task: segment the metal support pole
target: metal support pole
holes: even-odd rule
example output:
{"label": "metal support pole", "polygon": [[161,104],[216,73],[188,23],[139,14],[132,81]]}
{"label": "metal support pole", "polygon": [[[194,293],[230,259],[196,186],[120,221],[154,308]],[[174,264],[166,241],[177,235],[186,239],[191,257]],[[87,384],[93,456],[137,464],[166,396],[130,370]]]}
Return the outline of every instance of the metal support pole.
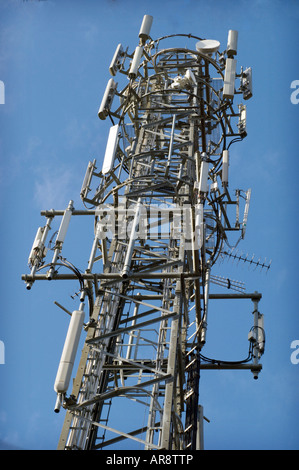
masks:
{"label": "metal support pole", "polygon": [[137,233],[138,229],[140,214],[141,200],[139,197],[137,204],[133,221],[133,223],[130,235],[129,242],[122,272],[122,277],[125,278],[127,277],[130,270],[131,264],[131,260],[133,252],[135,241],[137,237]]}
{"label": "metal support pole", "polygon": [[198,416],[197,429],[197,433],[196,450],[204,450],[204,426],[203,422],[204,418],[203,412],[203,408],[200,404],[198,407]]}
{"label": "metal support pole", "polygon": [[204,289],[204,314],[202,320],[201,341],[201,346],[203,346],[206,342],[207,321],[208,313],[209,296],[210,280],[210,268],[208,265],[206,272],[205,282]]}
{"label": "metal support pole", "polygon": [[254,297],[252,298],[253,306],[253,311],[254,325],[253,330],[255,338],[253,345],[253,368],[251,369],[253,374],[253,378],[256,380],[258,379],[259,371],[258,367],[259,351],[258,338],[259,320],[259,316],[258,307],[259,301],[258,297]]}

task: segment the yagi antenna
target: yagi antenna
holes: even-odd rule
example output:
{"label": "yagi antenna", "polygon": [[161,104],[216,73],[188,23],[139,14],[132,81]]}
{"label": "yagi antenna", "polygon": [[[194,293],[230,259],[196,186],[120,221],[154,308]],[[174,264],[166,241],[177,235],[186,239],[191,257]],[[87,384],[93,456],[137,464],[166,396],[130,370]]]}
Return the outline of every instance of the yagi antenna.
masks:
{"label": "yagi antenna", "polygon": [[235,291],[244,293],[245,291],[245,285],[244,283],[240,281],[236,281],[229,278],[225,278],[221,276],[215,275],[211,275],[210,278],[213,283],[227,288]]}
{"label": "yagi antenna", "polygon": [[244,255],[243,254],[233,253],[232,249],[230,253],[226,251],[222,251],[222,255],[234,260],[237,260],[237,262],[243,261],[245,263],[255,266],[255,270],[258,267],[262,268],[261,269],[265,268],[269,271],[271,264],[272,260],[271,259],[269,263],[266,262],[266,257],[263,263],[260,261],[260,257],[256,262],[255,258],[254,260],[255,256],[254,254],[250,259],[248,254]]}

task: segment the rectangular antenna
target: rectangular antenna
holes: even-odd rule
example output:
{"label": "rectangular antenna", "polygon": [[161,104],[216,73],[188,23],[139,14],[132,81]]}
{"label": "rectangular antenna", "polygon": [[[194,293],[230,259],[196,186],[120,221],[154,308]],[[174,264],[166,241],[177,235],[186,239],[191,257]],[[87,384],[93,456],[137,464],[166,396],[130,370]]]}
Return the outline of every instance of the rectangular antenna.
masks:
{"label": "rectangular antenna", "polygon": [[65,211],[61,222],[58,234],[56,240],[56,242],[63,243],[65,238],[66,234],[70,221],[72,214],[73,208],[73,204],[72,206],[73,201],[71,201],[68,207]]}
{"label": "rectangular antenna", "polygon": [[118,141],[119,125],[117,124],[110,128],[107,144],[105,154],[102,170],[102,173],[105,174],[109,173],[112,170],[116,151],[118,143]]}
{"label": "rectangular antenna", "polygon": [[200,170],[199,190],[200,195],[201,194],[204,194],[208,192],[208,178],[209,164],[206,158],[206,154],[204,152],[202,155],[202,158]]}
{"label": "rectangular antenna", "polygon": [[80,193],[80,196],[83,200],[87,195],[87,194],[90,190],[90,184],[93,172],[93,171],[95,168],[96,160],[92,161],[94,162],[89,161],[85,175],[82,185]]}
{"label": "rectangular antenna", "polygon": [[258,325],[257,338],[260,354],[264,354],[265,342],[264,323],[264,315],[259,313],[258,314]]}
{"label": "rectangular antenna", "polygon": [[242,228],[242,239],[244,239],[246,230],[248,216],[250,200],[251,196],[251,189],[248,189],[246,193],[246,200],[244,212]]}
{"label": "rectangular antenna", "polygon": [[239,107],[239,119],[238,126],[239,132],[242,138],[246,137],[247,135],[246,127],[247,111],[246,105],[242,104],[240,104]]}
{"label": "rectangular antenna", "polygon": [[248,100],[249,99],[252,97],[252,71],[251,67],[249,67],[243,72],[242,77],[242,84],[243,96],[244,100]]}
{"label": "rectangular antenna", "polygon": [[120,58],[123,54],[123,51],[122,44],[118,44],[109,68],[110,74],[114,77],[121,66],[120,62]]}
{"label": "rectangular antenna", "polygon": [[235,84],[236,64],[236,60],[235,59],[227,58],[226,60],[225,73],[223,91],[223,98],[229,98],[229,99],[233,98],[234,94]]}
{"label": "rectangular antenna", "polygon": [[125,259],[122,272],[122,277],[125,278],[127,277],[130,270],[131,260],[137,233],[139,224],[141,202],[139,197],[136,207],[134,218],[132,227],[129,241]]}
{"label": "rectangular antenna", "polygon": [[61,251],[62,247],[66,234],[69,224],[72,213],[74,209],[73,205],[73,201],[71,200],[66,210],[65,210],[56,239],[55,248],[52,260],[51,266],[46,275],[47,279],[49,280],[53,279],[53,278],[55,271],[55,265],[57,261],[59,254]]}
{"label": "rectangular antenna", "polygon": [[98,112],[98,116],[101,120],[105,120],[110,110],[116,90],[117,85],[114,81],[112,77],[108,82],[105,91],[100,107]]}

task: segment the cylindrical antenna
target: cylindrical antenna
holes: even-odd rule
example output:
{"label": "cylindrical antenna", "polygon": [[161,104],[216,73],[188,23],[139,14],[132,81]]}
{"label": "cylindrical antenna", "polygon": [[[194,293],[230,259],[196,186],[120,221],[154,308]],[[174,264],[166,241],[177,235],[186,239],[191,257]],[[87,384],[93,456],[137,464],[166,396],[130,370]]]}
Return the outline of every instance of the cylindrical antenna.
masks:
{"label": "cylindrical antenna", "polygon": [[140,63],[141,58],[143,54],[143,47],[141,46],[137,46],[135,50],[133,58],[129,72],[129,76],[130,78],[134,78],[136,77],[138,72],[138,68]]}
{"label": "cylindrical antenna", "polygon": [[230,57],[231,57],[237,54],[237,47],[238,35],[238,31],[234,30],[229,30],[228,34],[227,49],[227,56]]}
{"label": "cylindrical antenna", "polygon": [[208,175],[209,165],[205,152],[204,154],[203,152],[202,157],[200,172],[199,191],[200,194],[204,194],[208,192]]}
{"label": "cylindrical antenna", "polygon": [[196,249],[200,249],[202,247],[203,241],[203,205],[201,202],[200,204],[196,204],[195,209],[195,235],[194,233],[196,244]]}
{"label": "cylindrical antenna", "polygon": [[68,388],[74,363],[79,342],[84,320],[85,315],[84,311],[80,310],[75,310],[72,314],[60,361],[54,386],[54,390],[59,394],[65,394]]}
{"label": "cylindrical antenna", "polygon": [[140,30],[139,35],[139,37],[142,41],[143,44],[149,37],[150,32],[153,20],[153,17],[150,15],[144,15]]}
{"label": "cylindrical antenna", "polygon": [[202,321],[201,340],[201,344],[204,345],[206,341],[207,320],[208,312],[209,293],[210,283],[210,266],[208,266],[206,273],[205,279],[204,294],[204,313]]}
{"label": "cylindrical antenna", "polygon": [[223,186],[227,186],[228,184],[228,176],[229,158],[229,151],[227,150],[223,150],[222,159],[222,184]]}
{"label": "cylindrical antenna", "polygon": [[136,235],[138,228],[140,212],[141,200],[139,197],[135,212],[132,228],[129,242],[127,251],[126,256],[123,267],[122,274],[121,274],[123,278],[127,278],[130,270],[132,255],[136,238]]}

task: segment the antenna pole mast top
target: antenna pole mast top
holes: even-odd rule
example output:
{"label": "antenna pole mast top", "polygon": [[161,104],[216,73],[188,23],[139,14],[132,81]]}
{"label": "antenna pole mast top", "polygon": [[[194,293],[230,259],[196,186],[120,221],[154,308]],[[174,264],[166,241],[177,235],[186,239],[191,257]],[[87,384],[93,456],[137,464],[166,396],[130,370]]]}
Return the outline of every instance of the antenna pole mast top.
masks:
{"label": "antenna pole mast top", "polygon": [[[246,137],[246,116],[244,104],[235,111],[233,102],[242,95],[245,100],[252,93],[251,72],[237,74],[237,31],[229,31],[227,49],[221,53],[218,41],[185,34],[165,36],[154,41],[150,35],[154,17],[145,14],[142,22],[135,51],[131,53],[118,43],[109,67],[110,75],[98,112],[100,121],[110,118],[112,122],[100,170],[95,160],[88,163],[80,194],[85,210],[76,210],[71,203],[65,211],[46,211],[47,224],[39,229],[29,257],[31,273],[22,277],[31,286],[37,280],[71,279],[79,283],[79,307],[67,309],[56,302],[63,310],[72,314],[54,388],[59,396],[54,410],[66,409],[66,415],[59,443],[59,449],[96,449],[111,448],[122,440],[127,440],[129,449],[136,442],[148,450],[195,450],[203,446],[203,409],[199,404],[199,383],[201,371],[207,369],[250,369],[256,376],[261,368],[259,359],[263,351],[262,321],[260,316],[255,313],[253,329],[249,336],[249,354],[247,360],[234,362],[216,361],[203,356],[202,351],[208,339],[209,316],[213,315],[209,299],[223,300],[238,298],[259,300],[258,294],[246,294],[242,283],[212,274],[225,244],[233,238],[236,244],[244,238],[250,198],[232,197],[229,191],[230,146]],[[75,258],[71,263],[62,255],[63,244],[74,216],[91,215],[94,238],[86,271],[77,270]],[[62,216],[54,247],[47,251],[45,247],[50,221],[52,225]],[[71,391],[69,385],[80,341],[84,341],[81,356]],[[238,293],[214,294],[211,290],[212,283]],[[245,204],[243,223],[238,222],[243,199]],[[236,220],[232,220],[230,207],[236,206]],[[45,259],[53,248],[54,253],[50,261]],[[146,424],[138,419],[146,414]]]}

